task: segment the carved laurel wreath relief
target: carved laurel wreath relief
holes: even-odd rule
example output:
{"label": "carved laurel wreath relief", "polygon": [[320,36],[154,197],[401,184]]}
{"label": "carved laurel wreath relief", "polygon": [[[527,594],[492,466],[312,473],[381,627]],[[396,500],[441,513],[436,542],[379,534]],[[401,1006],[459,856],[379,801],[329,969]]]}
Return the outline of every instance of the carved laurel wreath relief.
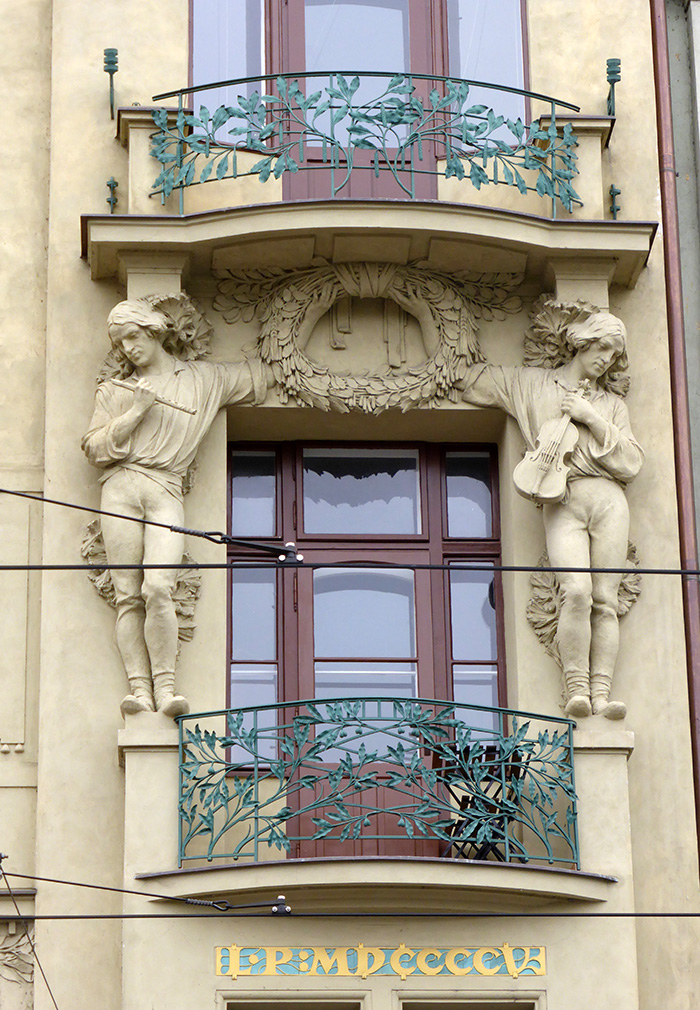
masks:
{"label": "carved laurel wreath relief", "polygon": [[[477,319],[501,318],[520,310],[521,300],[512,293],[523,278],[517,274],[447,274],[418,263],[405,266],[372,262],[335,264],[324,262],[299,271],[276,269],[221,272],[214,306],[228,323],[257,319],[261,326],[257,353],[271,366],[284,402],[291,400],[299,404],[344,412],[355,410],[376,414],[390,408],[408,409],[435,405],[444,398],[459,399],[455,386],[466,366],[484,360],[477,341]],[[377,371],[361,374],[340,373],[314,361],[304,350],[310,335],[309,317],[316,318],[348,298],[382,298],[402,309],[411,304],[426,310],[437,338],[433,347],[426,342],[426,359],[418,365],[406,366],[401,354],[401,340],[384,333],[388,344],[386,365]],[[340,349],[345,345],[336,331],[334,346]]]}

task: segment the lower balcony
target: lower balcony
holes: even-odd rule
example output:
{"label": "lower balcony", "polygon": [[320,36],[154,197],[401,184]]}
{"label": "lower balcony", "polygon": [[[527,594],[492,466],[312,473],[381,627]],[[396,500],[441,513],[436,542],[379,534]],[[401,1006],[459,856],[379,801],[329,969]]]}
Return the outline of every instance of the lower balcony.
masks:
{"label": "lower balcony", "polygon": [[302,701],[193,715],[179,719],[179,866],[261,862],[308,857],[407,856],[579,869],[576,801],[573,755],[573,722],[514,710],[471,707],[424,699],[389,699],[385,697]]}

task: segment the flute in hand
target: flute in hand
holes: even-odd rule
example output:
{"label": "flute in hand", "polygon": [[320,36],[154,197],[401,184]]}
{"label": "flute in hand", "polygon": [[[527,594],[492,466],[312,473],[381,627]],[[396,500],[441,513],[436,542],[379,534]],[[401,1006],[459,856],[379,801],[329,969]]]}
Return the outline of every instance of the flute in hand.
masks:
{"label": "flute in hand", "polygon": [[[156,394],[155,401],[161,404],[186,413],[193,415],[197,413],[196,409],[185,406]],[[109,381],[120,387],[133,391],[135,389],[134,385],[126,381],[111,377]]]}

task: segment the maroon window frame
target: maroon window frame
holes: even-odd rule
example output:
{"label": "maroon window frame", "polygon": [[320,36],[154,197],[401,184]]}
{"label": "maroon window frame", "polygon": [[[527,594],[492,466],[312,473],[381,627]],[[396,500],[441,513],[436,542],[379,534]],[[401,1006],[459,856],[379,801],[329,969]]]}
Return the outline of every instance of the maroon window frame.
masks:
{"label": "maroon window frame", "polygon": [[[236,452],[276,452],[276,535],[250,538],[274,542],[295,542],[307,561],[342,560],[364,562],[390,561],[410,565],[482,562],[500,565],[500,533],[496,447],[486,444],[304,442],[286,443],[231,443],[230,448],[230,469]],[[302,455],[304,448],[415,449],[419,455],[422,524],[419,535],[385,535],[307,534],[301,529]],[[452,655],[449,571],[416,571],[415,592],[418,672],[417,696],[453,700],[452,663],[464,666],[496,665],[499,706],[507,705],[504,656],[502,584],[499,574],[494,572],[493,601],[495,611],[497,656],[466,661]],[[278,597],[276,616],[278,678],[277,702],[314,697],[313,589],[311,569],[286,569],[281,565],[276,578]],[[488,453],[492,510],[490,538],[448,537],[445,454],[449,452]],[[244,547],[229,547],[228,561],[260,561],[260,554]],[[228,649],[227,702],[231,706],[232,639],[229,619]],[[231,480],[229,475],[229,529],[231,512]],[[229,580],[229,613],[231,604]]]}

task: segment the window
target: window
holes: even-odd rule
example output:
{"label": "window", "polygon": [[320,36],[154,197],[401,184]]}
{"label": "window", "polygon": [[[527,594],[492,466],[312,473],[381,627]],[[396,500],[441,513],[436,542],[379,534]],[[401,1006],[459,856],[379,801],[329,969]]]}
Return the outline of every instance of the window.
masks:
{"label": "window", "polygon": [[[501,698],[499,632],[500,586],[498,576],[473,566],[491,566],[499,561],[498,520],[495,498],[495,452],[488,446],[301,444],[232,446],[230,458],[230,531],[236,538],[296,543],[306,562],[333,567],[243,567],[260,556],[242,547],[230,548],[230,561],[242,563],[231,572],[230,706],[237,708],[305,698],[362,697],[440,698],[466,705],[497,706]],[[491,714],[483,713],[484,726],[493,726]]]}
{"label": "window", "polygon": [[[264,74],[316,72],[403,73],[460,77],[523,88],[525,79],[523,0],[192,0],[192,85]],[[386,172],[376,177],[371,169],[373,152],[356,150],[354,164],[369,169],[353,173],[342,196],[402,196],[402,191]],[[285,199],[329,195],[327,169],[319,167],[312,172],[284,173]],[[525,114],[523,97],[479,88],[472,93],[475,101],[513,119]],[[261,88],[257,81],[246,88],[239,86],[224,93],[199,93],[194,102],[214,108],[223,103],[233,104],[235,94]],[[371,100],[381,93],[381,80],[364,77],[354,103]],[[434,177],[418,174],[416,195],[425,198],[436,196]],[[431,83],[414,81],[419,94],[426,100]],[[437,155],[425,147],[421,169],[433,169],[426,162]],[[319,158],[310,144],[305,152],[309,167]],[[301,90],[316,90],[311,80]]]}

